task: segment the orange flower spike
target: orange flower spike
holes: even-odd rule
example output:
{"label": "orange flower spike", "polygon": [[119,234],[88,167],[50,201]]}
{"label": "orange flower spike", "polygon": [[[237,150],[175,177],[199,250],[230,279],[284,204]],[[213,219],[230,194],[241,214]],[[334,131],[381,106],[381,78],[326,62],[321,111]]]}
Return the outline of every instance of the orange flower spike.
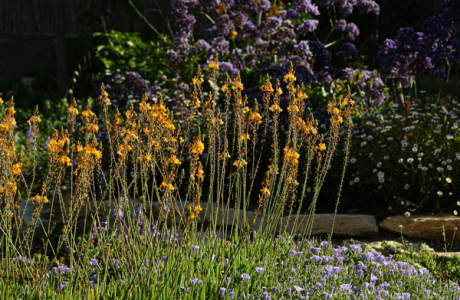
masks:
{"label": "orange flower spike", "polygon": [[317,147],[318,150],[322,151],[326,150],[326,145],[324,143],[320,143]]}
{"label": "orange flower spike", "polygon": [[214,58],[213,62],[212,62],[207,66],[211,69],[214,69],[219,70],[219,66],[217,62],[218,62],[217,59],[218,58]]}

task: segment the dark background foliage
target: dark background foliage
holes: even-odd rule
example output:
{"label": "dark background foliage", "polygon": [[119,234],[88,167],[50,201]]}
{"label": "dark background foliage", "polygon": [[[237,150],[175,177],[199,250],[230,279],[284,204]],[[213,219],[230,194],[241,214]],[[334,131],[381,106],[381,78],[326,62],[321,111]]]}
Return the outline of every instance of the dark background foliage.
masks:
{"label": "dark background foliage", "polygon": [[[40,1],[41,5],[33,5],[38,1],[28,0],[30,5],[21,6],[5,0],[0,6],[1,23],[0,21],[0,56],[2,57],[0,77],[0,90],[8,96],[14,95],[18,105],[40,104],[46,99],[57,99],[57,75],[55,43],[55,27],[54,0]],[[129,0],[105,0],[101,1],[89,0],[67,1],[64,10],[67,19],[66,26],[66,49],[67,75],[70,85],[77,69],[80,73],[73,96],[78,99],[94,93],[89,77],[82,76],[100,72],[104,68],[99,61],[94,59],[94,50],[100,43],[106,43],[104,36],[94,37],[92,33],[116,30],[127,32],[139,32],[142,40],[146,42],[158,40],[158,35],[142,19],[130,4]],[[386,39],[394,37],[398,29],[409,26],[418,31],[427,17],[440,14],[442,1],[430,0],[413,0],[403,1],[379,0],[380,12],[378,16],[361,14],[357,12],[347,17],[350,22],[354,22],[361,32],[354,42],[360,54],[365,56],[364,62],[370,69],[374,68],[372,60],[377,54],[379,45]],[[176,30],[171,19],[171,2],[162,0],[132,0],[132,2],[158,32],[170,37]],[[317,34],[320,39],[328,34],[329,15],[322,9],[322,14],[318,16],[319,24]],[[20,79],[24,77],[31,77],[35,79],[33,83],[33,97]],[[337,43],[328,50],[336,54],[341,43]],[[200,29],[199,22],[205,22],[204,17],[197,20],[196,32]],[[285,1],[286,5],[292,1]]]}

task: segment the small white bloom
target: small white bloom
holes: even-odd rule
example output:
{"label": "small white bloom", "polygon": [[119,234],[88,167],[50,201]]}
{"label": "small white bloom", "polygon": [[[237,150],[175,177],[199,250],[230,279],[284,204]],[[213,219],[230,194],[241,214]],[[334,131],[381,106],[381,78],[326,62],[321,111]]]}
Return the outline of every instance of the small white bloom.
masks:
{"label": "small white bloom", "polygon": [[447,183],[451,183],[452,182],[451,178],[446,178]]}
{"label": "small white bloom", "polygon": [[450,159],[445,160],[448,162],[446,163],[450,163],[448,164],[452,163],[452,160]]}
{"label": "small white bloom", "polygon": [[407,159],[408,164],[409,163],[411,163],[415,160],[412,158],[411,158]]}
{"label": "small white bloom", "polygon": [[372,157],[373,155],[373,153],[369,153],[369,157]]}
{"label": "small white bloom", "polygon": [[447,168],[450,172],[452,170],[452,166],[451,165],[447,165]]}
{"label": "small white bloom", "polygon": [[449,140],[453,139],[453,136],[449,134],[445,136],[447,137],[446,138]]}
{"label": "small white bloom", "polygon": [[358,183],[359,181],[359,177],[356,177],[354,180],[355,183]]}
{"label": "small white bloom", "polygon": [[352,186],[354,184],[353,180],[352,182],[351,180],[349,184]]}
{"label": "small white bloom", "polygon": [[424,155],[421,151],[419,154],[418,152],[418,155],[416,156],[421,157]]}
{"label": "small white bloom", "polygon": [[418,164],[418,168],[421,169],[422,169],[423,166],[420,164]]}
{"label": "small white bloom", "polygon": [[442,161],[442,165],[446,165],[448,163],[446,161]]}
{"label": "small white bloom", "polygon": [[389,158],[389,156],[387,155],[383,157],[385,158],[383,159],[388,160]]}
{"label": "small white bloom", "polygon": [[409,184],[405,184],[404,189],[406,189],[406,190],[410,188],[410,185]]}
{"label": "small white bloom", "polygon": [[437,171],[439,172],[443,172],[445,170],[441,167],[437,167]]}
{"label": "small white bloom", "polygon": [[454,209],[453,213],[456,217],[457,215],[457,211],[455,210]]}
{"label": "small white bloom", "polygon": [[368,137],[367,135],[367,139],[368,141],[372,141],[373,140],[373,136],[369,135]]}
{"label": "small white bloom", "polygon": [[379,182],[382,183],[386,180],[382,177],[379,177]]}
{"label": "small white bloom", "polygon": [[377,169],[375,169],[374,168],[373,173],[375,173],[379,170]]}
{"label": "small white bloom", "polygon": [[432,166],[431,162],[428,166],[431,168],[433,168],[433,164]]}
{"label": "small white bloom", "polygon": [[460,160],[460,153],[456,153],[456,159]]}
{"label": "small white bloom", "polygon": [[393,140],[393,137],[387,137],[389,138],[386,140],[391,141]]}
{"label": "small white bloom", "polygon": [[423,172],[424,171],[427,171],[429,169],[426,167],[422,167]]}
{"label": "small white bloom", "polygon": [[437,133],[436,134],[440,132],[437,130],[433,130],[433,133]]}
{"label": "small white bloom", "polygon": [[406,172],[404,172],[404,174],[406,177],[408,173]]}
{"label": "small white bloom", "polygon": [[382,163],[380,161],[377,165],[377,167],[381,167]]}
{"label": "small white bloom", "polygon": [[311,192],[311,188],[309,188],[311,187],[307,188],[307,192],[310,193]]}
{"label": "small white bloom", "polygon": [[380,177],[384,177],[385,173],[381,171],[377,173],[377,176]]}
{"label": "small white bloom", "polygon": [[442,196],[444,194],[440,191],[437,192],[438,196]]}
{"label": "small white bloom", "polygon": [[412,150],[413,152],[417,152],[418,150],[418,148],[417,147],[413,147]]}
{"label": "small white bloom", "polygon": [[403,159],[401,157],[398,161],[398,163],[402,163],[403,161]]}
{"label": "small white bloom", "polygon": [[361,143],[361,147],[362,147],[366,145],[366,142],[365,141]]}
{"label": "small white bloom", "polygon": [[350,163],[355,163],[356,161],[356,159],[355,158],[351,158],[350,161]]}
{"label": "small white bloom", "polygon": [[405,217],[409,218],[410,217],[410,213],[409,212],[405,212]]}
{"label": "small white bloom", "polygon": [[460,201],[457,201],[457,206],[460,206]]}

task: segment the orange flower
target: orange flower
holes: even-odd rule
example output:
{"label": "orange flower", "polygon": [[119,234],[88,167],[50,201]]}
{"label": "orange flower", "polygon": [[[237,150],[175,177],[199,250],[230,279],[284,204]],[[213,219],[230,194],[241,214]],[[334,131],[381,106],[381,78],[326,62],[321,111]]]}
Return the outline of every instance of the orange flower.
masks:
{"label": "orange flower", "polygon": [[201,141],[198,137],[195,143],[191,148],[192,151],[190,152],[193,154],[197,154],[201,155],[204,150],[204,145]]}
{"label": "orange flower", "polygon": [[13,173],[14,175],[18,175],[21,174],[22,171],[21,170],[22,164],[20,163],[16,163],[13,167]]}
{"label": "orange flower", "polygon": [[75,115],[75,116],[79,114],[78,110],[72,106],[68,109],[69,114]]}
{"label": "orange flower", "polygon": [[326,147],[324,143],[320,143],[317,147],[318,150],[322,151],[326,150]]}
{"label": "orange flower", "polygon": [[264,188],[260,190],[264,195],[265,197],[266,195],[266,197],[270,195],[270,192],[268,188],[266,187],[264,187]]}
{"label": "orange flower", "polygon": [[219,65],[217,63],[217,59],[216,59],[208,65],[209,67],[209,68],[218,70],[219,69]]}
{"label": "orange flower", "polygon": [[284,80],[287,84],[289,80],[292,82],[296,81],[296,78],[292,72],[289,72],[289,73],[285,75]]}
{"label": "orange flower", "polygon": [[242,133],[241,139],[244,140],[249,140],[250,138],[248,134],[244,133],[243,135]]}
{"label": "orange flower", "polygon": [[66,156],[62,155],[64,156],[60,156],[59,158],[59,162],[63,164],[67,164],[69,166],[71,165],[70,160],[70,158]]}

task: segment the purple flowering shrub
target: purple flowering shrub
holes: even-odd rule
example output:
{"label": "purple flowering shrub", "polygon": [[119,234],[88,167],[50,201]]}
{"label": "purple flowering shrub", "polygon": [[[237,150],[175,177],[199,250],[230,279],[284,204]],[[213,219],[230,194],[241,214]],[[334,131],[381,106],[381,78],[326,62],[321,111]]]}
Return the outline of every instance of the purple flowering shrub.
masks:
{"label": "purple flowering shrub", "polygon": [[395,38],[386,40],[379,48],[379,54],[374,59],[374,64],[379,67],[379,70],[384,77],[393,79],[404,88],[408,87],[421,75],[428,72],[436,76],[439,80],[444,81],[448,80],[452,66],[457,65],[458,71],[458,60],[460,57],[460,1],[456,0],[442,2],[443,10],[441,16],[433,16],[426,19],[420,32],[417,32],[411,28],[403,28],[398,31]]}

